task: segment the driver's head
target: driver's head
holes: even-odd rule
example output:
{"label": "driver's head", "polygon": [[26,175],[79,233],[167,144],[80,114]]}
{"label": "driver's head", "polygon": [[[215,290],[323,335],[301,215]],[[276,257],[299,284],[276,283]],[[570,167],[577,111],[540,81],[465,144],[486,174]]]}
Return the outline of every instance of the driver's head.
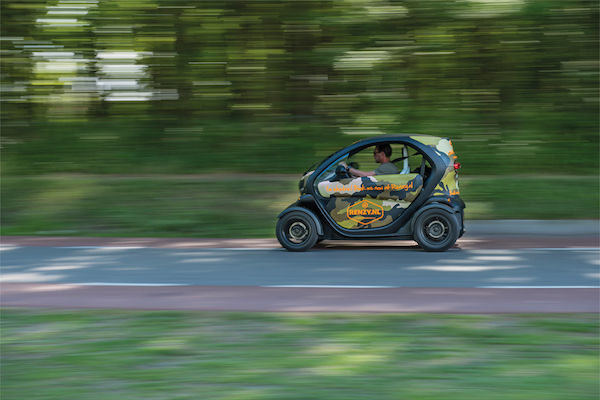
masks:
{"label": "driver's head", "polygon": [[390,145],[388,144],[381,144],[375,146],[374,155],[375,161],[379,163],[383,162],[383,160],[389,159],[392,153],[392,149]]}

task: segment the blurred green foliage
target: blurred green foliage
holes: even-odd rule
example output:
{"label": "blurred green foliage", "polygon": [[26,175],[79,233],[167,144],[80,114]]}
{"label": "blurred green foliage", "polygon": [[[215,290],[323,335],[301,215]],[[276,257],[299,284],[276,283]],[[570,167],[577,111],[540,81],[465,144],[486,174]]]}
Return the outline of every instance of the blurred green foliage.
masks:
{"label": "blurred green foliage", "polygon": [[313,399],[326,400],[393,399],[438,400],[512,400],[535,399],[558,400],[597,400],[599,393],[597,378],[600,371],[598,340],[598,316],[593,314],[551,315],[465,315],[321,314],[208,313],[165,311],[62,311],[21,309],[2,311],[2,360],[1,391],[3,399],[149,399],[282,400]]}
{"label": "blurred green foliage", "polygon": [[370,134],[412,132],[452,137],[466,174],[541,172],[545,173],[596,174],[598,170],[598,101],[599,41],[598,2],[590,0],[432,0],[214,1],[192,2],[180,0],[8,0],[2,2],[1,50],[2,86],[2,163],[4,174],[36,174],[50,172],[132,173],[181,173],[233,171],[295,173],[339,147]]}
{"label": "blurred green foliage", "polygon": [[[0,181],[2,211],[0,223],[2,235],[47,235],[139,237],[274,237],[276,216],[298,198],[297,183],[292,175],[276,175],[211,174],[195,176],[85,176],[61,175],[38,177],[7,177]],[[461,181],[462,197],[467,204],[466,219],[598,219],[599,190],[597,178],[567,176],[547,178],[536,176],[491,176],[487,177],[470,177]],[[557,200],[556,193],[567,188],[570,195]]]}

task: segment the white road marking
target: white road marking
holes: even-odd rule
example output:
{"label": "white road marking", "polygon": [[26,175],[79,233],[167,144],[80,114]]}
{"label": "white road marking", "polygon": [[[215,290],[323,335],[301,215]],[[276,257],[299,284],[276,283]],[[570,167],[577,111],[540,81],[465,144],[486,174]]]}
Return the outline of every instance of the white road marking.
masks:
{"label": "white road marking", "polygon": [[50,247],[60,249],[76,249],[74,250],[81,249],[107,249],[116,250],[133,249],[137,249],[146,248],[144,247],[134,247],[112,246],[85,246],[80,246],[39,246],[42,247]]}
{"label": "white road marking", "polygon": [[[352,285],[264,285],[260,287],[277,288],[354,288],[361,289],[366,288],[370,289],[407,288],[420,289],[423,287],[403,286],[384,286]],[[474,288],[513,289],[570,289],[593,288],[600,289],[600,286],[478,286]],[[432,287],[427,287],[427,289],[462,289],[459,287],[441,287],[436,286]]]}
{"label": "white road marking", "polygon": [[193,286],[190,284],[166,283],[133,283],[111,282],[85,282],[81,283],[65,283],[69,285],[88,286],[127,286],[148,287],[156,287],[179,286]]}
{"label": "white road marking", "polygon": [[[217,251],[286,251],[281,247],[166,247],[144,246],[40,246],[43,247],[51,247],[61,249],[99,249],[122,250],[149,249],[184,250],[192,251],[194,250]],[[581,247],[559,248],[545,248],[520,248],[503,250],[493,249],[472,249],[462,250],[458,249],[457,251],[464,252],[484,254],[513,254],[519,251],[593,251],[600,252],[600,247]],[[13,250],[22,247],[16,246],[10,247],[0,248],[0,251],[5,250]],[[395,250],[395,248],[391,247],[383,250]],[[359,250],[370,250],[367,248],[362,248]],[[327,249],[334,252],[337,249]]]}
{"label": "white road marking", "polygon": [[235,247],[231,247],[229,248],[197,248],[200,250],[204,250],[221,251],[219,250],[228,251],[284,251],[286,250],[280,247],[259,247],[253,248]]}
{"label": "white road marking", "polygon": [[442,265],[437,265],[435,266],[426,266],[410,267],[406,269],[411,270],[425,271],[446,272],[480,272],[484,271],[505,270],[515,269],[522,268],[526,268],[526,266],[517,265],[511,266],[510,265],[506,266],[501,265],[495,266],[468,265],[467,266],[455,265],[448,266]]}
{"label": "white road marking", "polygon": [[495,289],[600,289],[600,286],[479,286],[476,288]]}
{"label": "white road marking", "polygon": [[362,289],[367,289],[400,288],[396,286],[362,285],[264,285],[260,287],[273,288],[339,288]]}
{"label": "white road marking", "polygon": [[[334,289],[428,289],[464,289],[461,287],[443,287],[437,286],[427,287],[405,286],[362,285],[232,285],[235,286],[243,286],[267,288],[311,288]],[[196,286],[230,286],[228,285],[203,285],[172,283],[151,283],[129,282],[78,282],[74,283],[70,282],[57,282],[52,285],[87,286],[93,286],[142,287],[173,287]],[[471,288],[482,289],[600,289],[600,286],[477,286],[475,287],[464,287],[467,289]],[[38,280],[30,283],[42,283]]]}
{"label": "white road marking", "polygon": [[[223,247],[173,247],[138,246],[55,246],[40,246],[43,247],[51,247],[59,249],[87,249],[126,250],[149,249],[179,250],[186,250],[191,251],[195,250],[202,251],[275,251],[284,250],[283,248],[275,247],[265,247],[263,248],[259,247],[253,248],[233,247],[229,248]],[[4,249],[7,250],[11,250],[14,248]]]}
{"label": "white road marking", "polygon": [[0,247],[0,251],[9,251],[21,248],[19,246],[9,245],[1,244]]}
{"label": "white road marking", "polygon": [[518,249],[516,250],[535,251],[593,251],[600,252],[600,248],[598,247],[592,247],[588,248],[584,247],[574,247],[570,248],[530,248]]}
{"label": "white road marking", "polygon": [[[0,251],[5,251],[19,249],[23,247],[51,247],[61,249],[102,249],[121,250],[144,249],[193,250],[201,250],[218,251],[222,250],[237,251],[286,251],[281,247],[210,247],[196,246],[192,244],[188,247],[181,247],[176,245],[163,247],[157,247],[149,245],[123,246],[114,245],[96,246],[83,245],[67,246],[53,246],[49,245],[35,246],[22,246],[9,243],[0,244]],[[453,249],[449,251],[455,251],[485,254],[513,254],[517,251],[593,251],[600,252],[600,247],[576,247],[554,248],[546,248],[543,247],[539,248],[496,249],[473,249],[469,250]],[[386,250],[395,250],[394,246]]]}

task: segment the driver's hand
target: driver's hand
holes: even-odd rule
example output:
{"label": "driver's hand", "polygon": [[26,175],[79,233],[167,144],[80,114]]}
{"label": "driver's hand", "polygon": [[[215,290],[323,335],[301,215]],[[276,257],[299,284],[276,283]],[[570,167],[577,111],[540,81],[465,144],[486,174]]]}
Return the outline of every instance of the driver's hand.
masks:
{"label": "driver's hand", "polygon": [[351,177],[353,177],[353,175],[350,171],[350,167],[344,162],[340,162],[339,165],[343,166],[346,170],[347,174]]}

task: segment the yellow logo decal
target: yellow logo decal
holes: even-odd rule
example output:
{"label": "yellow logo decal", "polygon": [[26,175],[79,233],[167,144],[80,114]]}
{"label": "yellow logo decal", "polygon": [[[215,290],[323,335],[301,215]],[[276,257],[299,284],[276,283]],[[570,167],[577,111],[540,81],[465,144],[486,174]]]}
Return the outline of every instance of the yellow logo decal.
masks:
{"label": "yellow logo decal", "polygon": [[367,225],[384,217],[384,212],[383,207],[377,204],[365,199],[355,204],[348,208],[346,213],[348,218],[361,224]]}

